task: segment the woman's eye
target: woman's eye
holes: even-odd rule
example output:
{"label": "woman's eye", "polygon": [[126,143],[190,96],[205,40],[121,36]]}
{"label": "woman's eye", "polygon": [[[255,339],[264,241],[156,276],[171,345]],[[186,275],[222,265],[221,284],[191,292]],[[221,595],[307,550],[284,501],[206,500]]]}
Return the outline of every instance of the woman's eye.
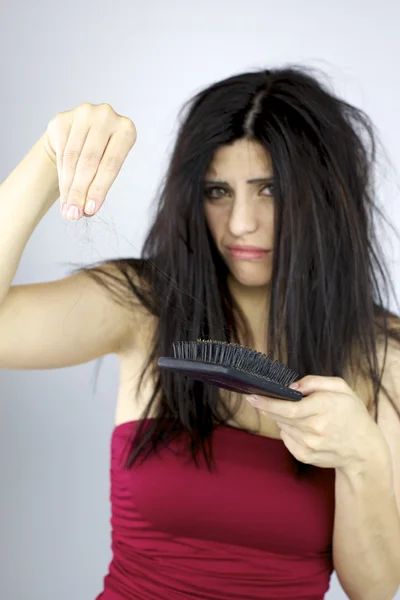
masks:
{"label": "woman's eye", "polygon": [[268,195],[273,195],[274,191],[274,184],[270,183],[272,184],[268,184],[262,188],[262,191],[268,189],[269,193]]}
{"label": "woman's eye", "polygon": [[223,188],[219,188],[216,187],[212,188],[206,188],[204,192],[205,196],[210,199],[217,199],[221,197],[220,195],[216,195],[212,193],[216,191],[219,192],[223,192],[224,194],[225,190]]}
{"label": "woman's eye", "polygon": [[[209,199],[218,199],[222,197],[222,196],[226,194],[226,190],[223,188],[213,187],[205,188],[204,195]],[[274,192],[274,183],[269,184],[265,185],[260,189],[259,193],[263,195],[272,196]],[[263,191],[267,190],[266,195]]]}

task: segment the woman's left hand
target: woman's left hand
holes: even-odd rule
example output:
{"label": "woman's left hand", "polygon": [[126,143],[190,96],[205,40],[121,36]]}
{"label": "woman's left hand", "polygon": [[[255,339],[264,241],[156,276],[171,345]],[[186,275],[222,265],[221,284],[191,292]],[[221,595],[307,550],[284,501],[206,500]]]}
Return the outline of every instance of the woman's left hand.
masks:
{"label": "woman's left hand", "polygon": [[296,383],[303,397],[300,401],[294,402],[261,396],[247,396],[248,402],[263,412],[280,427],[282,440],[289,451],[301,462],[319,467],[342,469],[352,468],[354,464],[365,461],[374,450],[376,442],[380,443],[380,431],[378,426],[369,414],[365,404],[341,377],[306,376],[289,387],[295,388]]}

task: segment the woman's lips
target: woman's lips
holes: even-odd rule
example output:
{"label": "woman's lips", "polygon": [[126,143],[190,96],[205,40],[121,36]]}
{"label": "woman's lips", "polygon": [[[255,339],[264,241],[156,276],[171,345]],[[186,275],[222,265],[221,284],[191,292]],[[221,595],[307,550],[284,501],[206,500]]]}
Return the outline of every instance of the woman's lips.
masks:
{"label": "woman's lips", "polygon": [[244,249],[228,248],[228,252],[233,258],[246,260],[257,259],[263,258],[271,252],[270,250],[256,249],[248,250]]}

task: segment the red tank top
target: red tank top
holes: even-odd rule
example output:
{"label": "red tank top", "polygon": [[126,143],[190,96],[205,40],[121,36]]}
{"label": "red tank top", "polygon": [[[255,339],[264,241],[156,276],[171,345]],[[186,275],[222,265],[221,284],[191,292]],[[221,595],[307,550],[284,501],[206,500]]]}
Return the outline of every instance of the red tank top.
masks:
{"label": "red tank top", "polygon": [[332,551],[335,470],[314,467],[301,479],[296,478],[292,457],[282,441],[248,433],[230,426],[220,426],[214,431],[213,447],[216,466],[211,474],[208,470],[203,457],[199,455],[199,468],[194,465],[184,448],[182,440],[176,440],[167,448],[128,469],[123,465],[129,449],[126,443],[138,421],[121,424],[114,429],[111,444],[112,561],[104,581],[104,590],[95,600],[181,600],[185,599],[220,600],[321,600],[328,589],[333,568]]}

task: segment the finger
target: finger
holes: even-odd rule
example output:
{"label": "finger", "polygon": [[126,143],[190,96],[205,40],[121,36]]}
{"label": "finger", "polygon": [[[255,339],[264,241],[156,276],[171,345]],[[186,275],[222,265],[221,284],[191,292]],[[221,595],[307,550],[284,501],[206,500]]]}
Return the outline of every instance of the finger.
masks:
{"label": "finger", "polygon": [[[88,191],[93,181],[100,166],[102,158],[107,149],[111,134],[109,129],[97,129],[92,126],[89,131],[81,151],[75,170],[73,179],[71,183],[67,202],[68,206],[76,206],[78,210],[78,214],[77,218],[81,218],[84,212],[85,206],[88,200]],[[97,211],[95,208],[91,214]]]}
{"label": "finger", "polygon": [[335,392],[340,393],[345,393],[349,391],[349,386],[341,377],[330,377],[313,375],[309,375],[296,382],[299,386],[298,391],[305,395],[307,395],[319,391]]}
{"label": "finger", "polygon": [[307,418],[313,415],[319,414],[320,409],[320,405],[316,398],[311,398],[303,397],[301,401],[297,402],[292,402],[285,400],[280,400],[262,396],[253,395],[251,396],[246,396],[246,400],[253,406],[264,412],[273,419],[284,418],[290,420]]}
{"label": "finger", "polygon": [[[293,418],[286,417],[261,410],[260,411],[261,413],[270,420],[275,421],[275,423],[279,426],[282,424],[291,425],[295,422]],[[301,421],[301,419],[297,419],[296,422]]]}
{"label": "finger", "polygon": [[72,125],[64,151],[61,158],[62,162],[62,183],[61,206],[65,203],[69,205],[74,204],[79,200],[79,190],[74,190],[73,185],[76,173],[77,166],[81,156],[87,138],[90,130],[89,125],[84,123],[82,124],[75,120]]}
{"label": "finger", "polygon": [[300,443],[302,443],[304,439],[304,433],[300,431],[299,430],[298,428],[286,423],[277,423],[277,424],[280,429],[280,431],[283,431],[292,437],[292,438]]}
{"label": "finger", "polygon": [[94,201],[94,208],[88,211],[86,205],[84,209],[85,214],[91,215],[99,210],[103,204],[107,194],[119,173],[125,160],[133,145],[133,137],[126,130],[115,132],[111,137],[105,150],[94,178],[90,185],[87,195],[87,202]]}
{"label": "finger", "polygon": [[60,205],[62,210],[63,203],[66,201],[63,191],[63,156],[65,147],[66,147],[68,138],[70,133],[71,127],[67,125],[66,127],[60,128],[57,131],[57,135],[54,136],[54,141],[53,141],[56,158],[59,185],[60,197]]}

